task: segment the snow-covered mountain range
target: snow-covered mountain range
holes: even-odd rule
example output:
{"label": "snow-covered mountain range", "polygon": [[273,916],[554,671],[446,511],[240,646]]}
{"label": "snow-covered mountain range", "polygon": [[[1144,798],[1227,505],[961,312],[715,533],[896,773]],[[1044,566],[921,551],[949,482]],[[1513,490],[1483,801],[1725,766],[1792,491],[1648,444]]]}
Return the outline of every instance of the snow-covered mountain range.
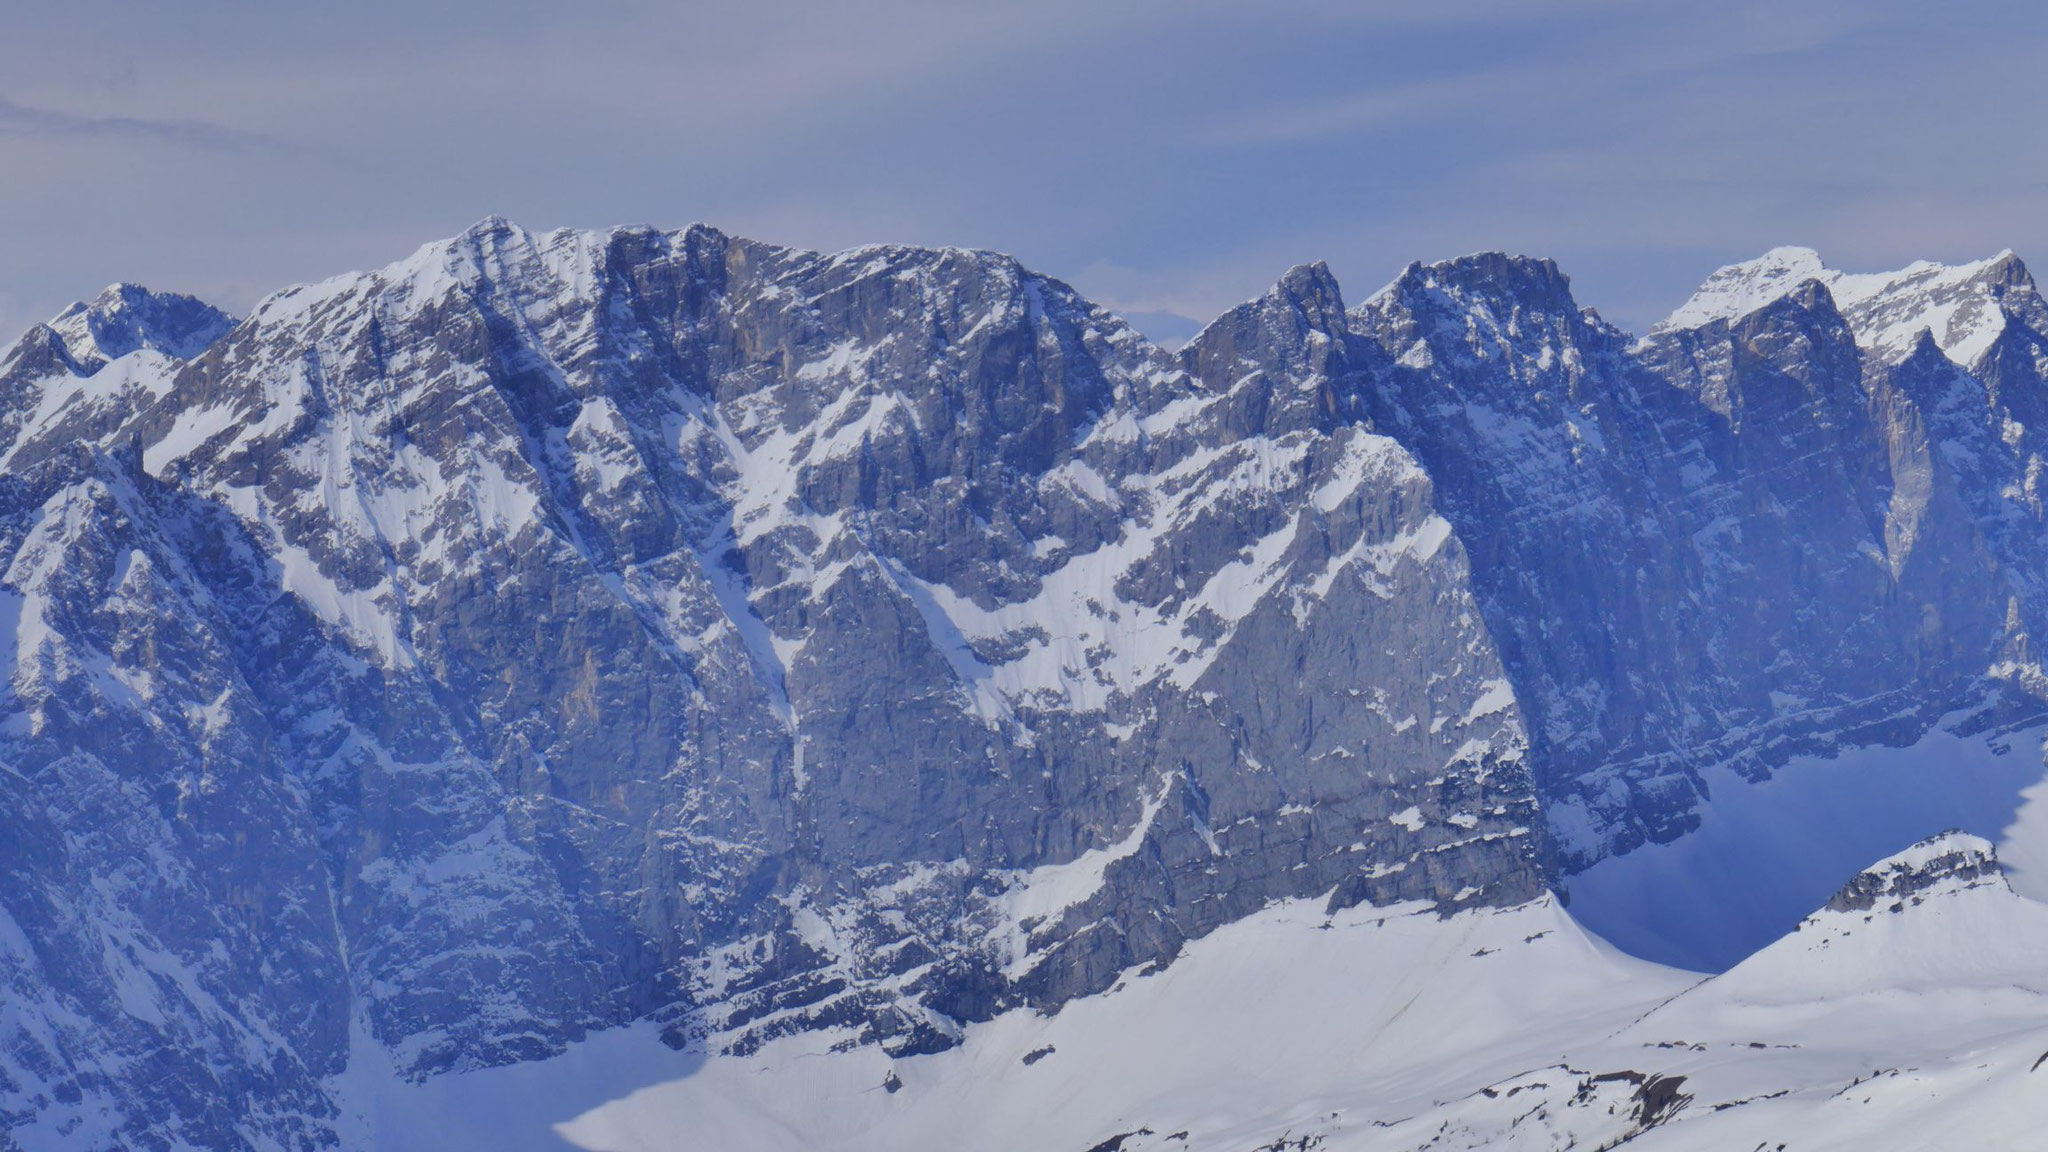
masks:
{"label": "snow-covered mountain range", "polygon": [[[1170,354],[1063,284],[989,252],[877,247],[827,257],[693,229],[531,233],[495,218],[388,267],[276,293],[239,321],[195,300],[118,285],[0,352],[0,609],[12,667],[0,723],[0,1149],[254,1147],[480,1147],[933,1146],[971,1120],[977,1147],[1566,1147],[1680,1133],[1852,1131],[1816,1094],[1895,1037],[1904,1063],[1947,1060],[1991,1033],[1933,1029],[1954,1000],[2041,1032],[2024,970],[2048,852],[2048,816],[2033,812],[2048,687],[2031,639],[2048,610],[2048,310],[2018,259],[1848,276],[1793,248],[1718,272],[1670,320],[1636,339],[1578,305],[1554,264],[1495,254],[1414,267],[1352,307],[1323,266],[1301,266]],[[1862,866],[1954,824],[2000,840],[2022,895],[1974,839],[1899,858],[1799,924]],[[1903,997],[1897,1029],[1848,1040],[1824,1016]],[[1941,1080],[1933,1096],[2030,1098],[1999,1073]],[[1615,1048],[1655,1024],[1675,1048]],[[1858,893],[1903,905],[1880,921]]]}

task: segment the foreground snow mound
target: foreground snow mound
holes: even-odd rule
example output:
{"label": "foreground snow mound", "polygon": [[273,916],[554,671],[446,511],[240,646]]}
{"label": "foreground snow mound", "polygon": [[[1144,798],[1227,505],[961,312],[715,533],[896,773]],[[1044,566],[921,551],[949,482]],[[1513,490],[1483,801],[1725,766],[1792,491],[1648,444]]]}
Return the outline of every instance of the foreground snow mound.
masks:
{"label": "foreground snow mound", "polygon": [[1646,1150],[2012,1148],[2035,1147],[2048,1116],[2048,1082],[2042,1071],[2048,1033],[2048,908],[2013,893],[1989,841],[1951,832],[1922,842],[1863,871],[1794,932],[1722,975],[1705,981],[1610,1037],[1585,1028],[1563,1063],[1525,1072],[1350,1144],[1332,1139],[1328,1147],[1392,1150],[1459,1148],[1518,1149],[1607,1148],[1624,1141]]}
{"label": "foreground snow mound", "polygon": [[1708,985],[1729,1000],[1790,1002],[1866,994],[1960,995],[1976,989],[2022,989],[2031,994],[2048,994],[2048,906],[2015,895],[1991,844],[1978,836],[1948,832],[1915,845],[1863,871],[1789,935]]}

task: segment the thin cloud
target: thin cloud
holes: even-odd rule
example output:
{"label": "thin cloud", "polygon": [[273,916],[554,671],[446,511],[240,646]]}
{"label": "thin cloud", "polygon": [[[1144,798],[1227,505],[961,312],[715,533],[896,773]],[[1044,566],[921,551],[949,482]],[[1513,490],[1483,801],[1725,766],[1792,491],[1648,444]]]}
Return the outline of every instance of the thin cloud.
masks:
{"label": "thin cloud", "polygon": [[1500,72],[1348,93],[1327,99],[1268,106],[1216,118],[1200,128],[1195,136],[1199,141],[1223,146],[1285,144],[1361,134],[1392,126],[1411,124],[1420,118],[1456,117],[1495,99],[1524,79],[1519,73]]}
{"label": "thin cloud", "polygon": [[352,7],[124,3],[122,20],[100,20],[78,5],[28,5],[0,49],[0,234],[13,329],[117,278],[200,291],[234,307],[271,288],[383,262],[494,211],[533,227],[703,220],[761,240],[831,250],[875,240],[1004,249],[1121,310],[1207,318],[1264,289],[1292,263],[1322,258],[1361,299],[1411,260],[1500,247],[1558,258],[1586,301],[1625,322],[1657,319],[1718,265],[1787,241],[1819,246],[1846,267],[1883,267],[1901,249],[1915,256],[2048,247],[2037,199],[2048,169],[2048,122],[2019,115],[2048,42],[2048,11],[1974,0],[1936,10],[1899,0],[1307,0],[1257,8],[1222,0],[1049,0],[1025,8],[906,0],[711,0],[568,7],[531,0],[369,0]]}
{"label": "thin cloud", "polygon": [[0,135],[33,136],[80,139],[101,139],[108,138],[152,141],[190,148],[218,151],[242,151],[275,144],[269,137],[202,121],[166,120],[119,116],[93,116],[27,105],[0,98]]}

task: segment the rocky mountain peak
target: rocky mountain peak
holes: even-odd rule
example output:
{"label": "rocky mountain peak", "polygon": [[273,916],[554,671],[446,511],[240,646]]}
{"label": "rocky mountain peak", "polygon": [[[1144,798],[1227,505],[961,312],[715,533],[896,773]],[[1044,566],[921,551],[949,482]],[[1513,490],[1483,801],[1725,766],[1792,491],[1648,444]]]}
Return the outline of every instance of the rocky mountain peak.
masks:
{"label": "rocky mountain peak", "polygon": [[1653,334],[1667,330],[1697,328],[1721,320],[1736,320],[1788,295],[1792,290],[1808,282],[1825,279],[1829,272],[1818,253],[1810,248],[1786,246],[1775,248],[1754,259],[1723,267],[1709,276],[1688,300],[1663,321],[1651,328]]}
{"label": "rocky mountain peak", "polygon": [[1985,261],[1981,281],[2002,292],[2016,290],[2032,292],[2038,290],[2029,268],[2013,250],[2005,249]]}
{"label": "rocky mountain peak", "polygon": [[1325,262],[1316,261],[1294,266],[1278,280],[1274,290],[1275,294],[1283,294],[1302,311],[1322,316],[1340,317],[1345,309],[1338,281]]}
{"label": "rocky mountain peak", "polygon": [[1600,364],[1610,364],[1621,348],[1620,335],[1574,301],[1568,279],[1552,261],[1493,252],[1428,265],[1412,264],[1397,280],[1350,312],[1353,331],[1376,342],[1397,367],[1416,375],[1401,390],[1435,394],[1431,400],[1412,395],[1406,403],[1412,420],[1420,415],[1416,404],[1482,404],[1495,412],[1517,411],[1546,426],[1566,419],[1565,408],[1597,399],[1581,393]]}
{"label": "rocky mountain peak", "polygon": [[1948,360],[1931,328],[1923,327],[1913,339],[1910,349],[1901,359],[1898,366],[1903,370],[1925,372],[1944,368],[1953,369],[1953,362]]}
{"label": "rocky mountain peak", "polygon": [[1186,373],[1228,396],[1219,413],[1233,436],[1257,435],[1299,428],[1322,427],[1357,418],[1358,391],[1343,384],[1356,365],[1341,289],[1326,264],[1319,262],[1291,268],[1265,295],[1235,307],[1204,328],[1178,354]]}
{"label": "rocky mountain peak", "polygon": [[458,241],[471,242],[502,237],[521,236],[529,235],[525,229],[507,217],[497,214],[490,214],[481,218],[458,235]]}
{"label": "rocky mountain peak", "polygon": [[2010,249],[1982,260],[1957,265],[1921,261],[1892,272],[1848,273],[1827,266],[1813,249],[1785,247],[1714,272],[1682,307],[1652,329],[1651,335],[1740,319],[1796,295],[1809,284],[1823,285],[1853,329],[1860,348],[1883,361],[1897,362],[1912,354],[1922,328],[1930,329],[1945,354],[1960,364],[1974,366],[1984,357],[2006,326],[2006,313],[2015,308],[2032,311],[2042,309],[2029,270]]}
{"label": "rocky mountain peak", "polygon": [[[1319,341],[1324,344],[1340,339],[1347,327],[1340,286],[1326,264],[1318,262],[1290,268],[1265,294],[1234,307],[1209,324],[1182,349],[1180,356],[1197,378],[1226,381],[1234,377],[1220,375],[1228,370],[1224,361],[1242,359],[1252,343],[1263,344],[1267,353],[1278,351],[1273,342],[1294,346]],[[1298,358],[1298,350],[1289,355]]]}
{"label": "rocky mountain peak", "polygon": [[132,283],[117,283],[106,288],[91,301],[74,303],[51,321],[49,327],[62,338],[71,357],[81,364],[110,361],[145,347],[180,360],[195,358],[236,325],[235,318],[189,295],[160,293]]}
{"label": "rocky mountain peak", "polygon": [[1983,838],[1959,831],[1948,831],[1922,841],[1867,868],[1852,879],[1824,906],[1831,912],[1862,912],[1881,907],[1896,907],[1907,901],[1916,905],[1930,896],[1984,886],[2007,887],[2004,872],[1993,845]]}
{"label": "rocky mountain peak", "polygon": [[[1760,353],[1796,374],[1803,374],[1804,363],[1823,355],[1841,356],[1845,365],[1855,362],[1858,345],[1856,333],[1826,282],[1808,279],[1792,286],[1785,293],[1755,309],[1727,321],[1727,332],[1753,353]],[[1715,322],[1708,323],[1707,332],[1720,332]]]}
{"label": "rocky mountain peak", "polygon": [[1525,310],[1551,314],[1577,316],[1580,310],[1571,293],[1569,279],[1552,260],[1495,251],[1478,253],[1430,264],[1412,263],[1396,280],[1366,303],[1365,308],[1384,302],[1397,302],[1408,309],[1427,310],[1426,301],[1434,299],[1439,306],[1461,311],[1482,304],[1496,311]]}
{"label": "rocky mountain peak", "polygon": [[63,337],[47,323],[37,323],[0,354],[0,377],[27,380],[39,379],[55,375],[87,375],[87,368],[72,357]]}

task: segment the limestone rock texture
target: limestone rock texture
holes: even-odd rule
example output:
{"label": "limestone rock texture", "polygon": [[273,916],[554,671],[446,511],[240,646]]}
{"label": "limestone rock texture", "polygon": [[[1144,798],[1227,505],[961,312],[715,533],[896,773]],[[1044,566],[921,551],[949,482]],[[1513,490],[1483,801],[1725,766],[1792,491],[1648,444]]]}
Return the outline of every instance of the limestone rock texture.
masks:
{"label": "limestone rock texture", "polygon": [[966,1026],[1022,1004],[1050,1011],[1285,898],[1462,908],[1524,905],[1601,857],[1685,834],[1710,763],[1762,776],[1798,750],[1908,735],[1962,706],[2002,717],[2039,709],[2047,687],[2032,642],[2047,604],[2048,312],[2017,259],[1846,280],[1795,249],[1722,272],[1670,322],[1637,340],[1579,306],[1553,263],[1495,254],[1415,267],[1351,306],[1326,267],[1304,265],[1170,354],[1066,285],[995,253],[885,246],[823,256],[694,228],[533,233],[494,218],[385,268],[277,292],[237,321],[195,300],[117,285],[0,351],[0,605],[9,674],[0,701],[0,1148],[325,1148],[339,1141],[333,1079],[370,1050],[411,1078],[551,1056],[593,1031],[651,1018],[674,1044],[743,1052],[788,1032],[831,1028],[899,1055],[947,1048]]}

